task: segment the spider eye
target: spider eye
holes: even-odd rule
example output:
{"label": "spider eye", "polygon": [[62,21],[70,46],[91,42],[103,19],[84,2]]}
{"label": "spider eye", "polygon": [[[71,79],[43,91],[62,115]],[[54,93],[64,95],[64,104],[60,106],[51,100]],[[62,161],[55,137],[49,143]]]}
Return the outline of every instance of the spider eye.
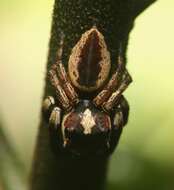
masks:
{"label": "spider eye", "polygon": [[68,70],[70,78],[74,86],[84,91],[92,91],[97,89],[101,87],[107,78],[109,74],[110,68],[110,53],[108,52],[106,44],[103,35],[97,30],[98,29],[93,27],[93,28],[85,32],[81,37],[81,38],[72,50],[72,54],[70,56],[68,66]]}

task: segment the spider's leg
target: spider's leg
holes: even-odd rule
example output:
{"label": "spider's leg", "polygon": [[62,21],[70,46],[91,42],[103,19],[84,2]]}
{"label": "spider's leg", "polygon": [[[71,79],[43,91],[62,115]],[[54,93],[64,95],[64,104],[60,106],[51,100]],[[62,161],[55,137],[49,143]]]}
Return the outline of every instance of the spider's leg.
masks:
{"label": "spider's leg", "polygon": [[126,125],[128,121],[129,111],[129,105],[127,101],[123,95],[121,95],[119,100],[118,105],[117,105],[113,108],[115,113],[113,121],[113,126],[114,128],[118,128]]}
{"label": "spider's leg", "polygon": [[43,112],[45,118],[49,124],[49,127],[52,129],[56,129],[60,126],[61,122],[61,109],[59,107],[55,107],[55,101],[53,97],[52,96],[48,96],[43,102],[42,108]]}
{"label": "spider's leg", "polygon": [[120,48],[118,59],[118,66],[115,73],[112,76],[108,83],[100,93],[93,99],[93,103],[98,107],[102,105],[105,101],[106,102],[111,95],[119,85],[122,78],[123,72],[125,68],[125,66],[122,56],[122,54],[121,45]]}
{"label": "spider's leg", "polygon": [[57,75],[61,83],[62,87],[64,90],[71,103],[74,104],[78,102],[79,102],[77,93],[75,91],[68,77],[64,67],[62,63],[60,62],[56,64],[57,68],[56,71],[57,69]]}
{"label": "spider's leg", "polygon": [[50,115],[49,122],[49,127],[52,129],[58,129],[59,126],[60,128],[61,120],[61,109],[58,107],[54,107],[54,108],[51,113]]}
{"label": "spider's leg", "polygon": [[56,95],[64,110],[68,111],[69,110],[73,107],[72,106],[63,88],[62,89],[62,85],[60,83],[59,79],[57,77],[56,73],[52,68],[49,72],[49,75],[50,81],[52,85],[55,89],[56,91]]}
{"label": "spider's leg", "polygon": [[49,119],[51,112],[55,106],[55,101],[54,97],[50,96],[47,96],[44,100],[42,104],[42,111],[44,116],[44,120],[45,118],[48,123]]}
{"label": "spider's leg", "polygon": [[57,76],[64,91],[66,95],[69,99],[72,105],[73,104],[74,104],[78,102],[79,101],[78,98],[77,94],[74,89],[72,85],[71,84],[69,77],[68,77],[64,67],[62,63],[62,57],[63,49],[64,37],[62,33],[61,38],[58,51],[57,54],[57,58],[56,65],[55,63],[52,67],[52,70],[56,71],[57,75]]}
{"label": "spider's leg", "polygon": [[114,150],[116,146],[119,141],[119,140],[124,124],[125,126],[128,120],[129,110],[129,106],[127,100],[123,97],[125,96],[121,96],[119,102],[119,104],[114,108],[114,112],[112,118],[112,126],[110,134],[109,147],[109,153],[112,153]]}
{"label": "spider's leg", "polygon": [[124,74],[122,80],[120,84],[117,89],[113,92],[107,101],[103,103],[102,107],[105,111],[109,112],[108,111],[112,110],[113,107],[118,104],[120,98],[122,94],[126,89],[132,81],[132,79],[130,75],[126,69],[124,72]]}

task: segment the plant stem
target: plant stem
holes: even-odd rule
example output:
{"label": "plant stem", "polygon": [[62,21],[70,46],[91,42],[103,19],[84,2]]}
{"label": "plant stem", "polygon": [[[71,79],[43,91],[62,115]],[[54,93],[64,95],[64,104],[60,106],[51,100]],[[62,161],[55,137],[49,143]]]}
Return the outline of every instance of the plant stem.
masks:
{"label": "plant stem", "polygon": [[[125,57],[128,40],[129,33],[133,27],[134,20],[138,14],[156,0],[97,0],[93,1],[87,0],[55,0],[51,36],[49,50],[47,69],[48,70],[55,61],[60,38],[60,34],[62,30],[65,35],[64,43],[63,64],[67,65],[68,59],[72,48],[79,39],[82,33],[89,29],[94,25],[96,25],[98,29],[104,36],[109,50],[111,54],[112,69],[115,69],[116,58],[118,54],[118,48],[121,41]],[[67,190],[71,189],[80,190],[90,190],[88,189],[102,190],[105,186],[108,158],[79,159],[67,158],[61,155],[55,156],[50,147],[50,138],[47,125],[41,117],[41,123],[39,128],[39,132],[36,145],[35,154],[31,176],[30,190],[48,190],[52,189],[57,190]],[[44,94],[45,97],[54,93],[46,77],[46,84]],[[118,141],[120,136],[118,135]]]}

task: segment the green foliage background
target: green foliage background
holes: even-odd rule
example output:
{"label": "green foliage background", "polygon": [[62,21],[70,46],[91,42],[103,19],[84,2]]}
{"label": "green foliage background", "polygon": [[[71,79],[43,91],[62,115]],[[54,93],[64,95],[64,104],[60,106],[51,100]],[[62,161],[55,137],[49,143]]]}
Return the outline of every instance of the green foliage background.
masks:
{"label": "green foliage background", "polygon": [[[173,174],[174,170],[174,153],[173,149],[174,141],[174,105],[174,77],[173,73],[174,67],[174,40],[173,36],[174,32],[174,25],[171,23],[174,18],[174,1],[159,0],[147,10],[137,18],[134,28],[130,35],[128,50],[128,68],[134,80],[134,82],[125,94],[130,104],[130,112],[129,123],[124,129],[118,149],[112,157],[109,173],[109,181],[111,189],[131,190],[132,189],[148,189],[169,190],[174,188]],[[9,135],[26,165],[29,171],[31,163],[39,119],[41,101],[43,89],[43,85],[48,47],[50,27],[51,27],[51,16],[53,1],[46,0],[44,1],[0,0],[0,86],[1,90],[0,97],[0,114]]]}

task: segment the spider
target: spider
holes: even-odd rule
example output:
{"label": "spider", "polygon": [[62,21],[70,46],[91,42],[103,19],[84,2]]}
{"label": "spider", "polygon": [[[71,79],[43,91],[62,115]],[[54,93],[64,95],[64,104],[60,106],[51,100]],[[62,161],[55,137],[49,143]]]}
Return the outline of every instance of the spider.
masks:
{"label": "spider", "polygon": [[56,63],[52,65],[48,73],[49,81],[54,89],[55,95],[49,96],[43,101],[43,114],[46,119],[53,138],[60,149],[78,155],[86,155],[91,154],[99,155],[113,152],[122,130],[122,127],[127,123],[128,117],[129,106],[122,93],[132,81],[132,79],[125,67],[122,55],[122,49],[120,44],[119,53],[117,59],[117,67],[109,80],[109,76],[111,65],[110,54],[103,36],[96,27],[92,27],[91,29],[85,32],[77,43],[73,48],[68,63],[68,72],[66,72],[62,62],[62,56],[63,50],[64,36],[62,33],[57,55]]}

